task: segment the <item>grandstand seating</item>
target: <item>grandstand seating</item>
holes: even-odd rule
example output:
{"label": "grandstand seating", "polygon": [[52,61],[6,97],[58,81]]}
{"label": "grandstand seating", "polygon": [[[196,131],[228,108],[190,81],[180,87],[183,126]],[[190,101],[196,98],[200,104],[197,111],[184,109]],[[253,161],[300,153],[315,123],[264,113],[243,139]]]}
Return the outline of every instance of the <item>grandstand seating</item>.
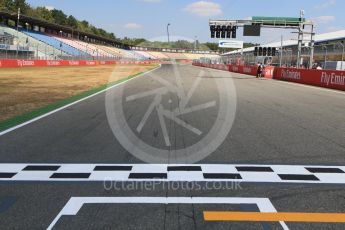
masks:
{"label": "grandstand seating", "polygon": [[129,50],[120,49],[115,47],[100,45],[98,45],[99,48],[115,55],[122,59],[142,59],[142,56],[140,55],[138,55],[134,52]]}
{"label": "grandstand seating", "polygon": [[[34,47],[36,52],[35,57],[42,59],[68,59],[72,58],[91,59],[115,60],[119,59],[124,60],[146,60],[150,59],[154,60],[161,59],[159,60],[178,59],[198,59],[202,57],[215,57],[219,55],[191,53],[150,51],[138,50],[129,50],[121,49],[116,47],[90,43],[70,38],[49,34],[45,34],[37,31],[25,30],[22,28],[18,32],[13,28],[2,26],[0,24],[0,32],[1,30],[3,35],[4,33],[9,34],[15,37],[19,36],[19,44],[25,45],[29,44],[30,47]],[[29,43],[27,43],[28,39]]]}
{"label": "grandstand seating", "polygon": [[121,58],[122,56],[122,54],[116,50],[114,49],[113,48],[113,47],[102,45],[95,45],[95,46],[104,51],[117,57],[117,58]]}
{"label": "grandstand seating", "polygon": [[61,50],[66,53],[74,56],[75,57],[79,57],[90,58],[90,55],[83,51],[77,49],[67,44],[64,44],[57,40],[53,37],[47,35],[37,31],[27,30],[20,30],[24,33],[40,41],[50,45],[57,49]]}
{"label": "grandstand seating", "polygon": [[13,45],[14,36],[10,35],[12,34],[7,33],[4,31],[0,29],[0,44],[2,44]]}
{"label": "grandstand seating", "polygon": [[199,54],[189,53],[185,53],[186,58],[189,59],[199,59],[201,55]]}
{"label": "grandstand seating", "polygon": [[156,59],[156,57],[152,55],[145,51],[134,51],[137,53],[140,55],[141,55],[147,59]]}
{"label": "grandstand seating", "polygon": [[90,53],[86,51],[85,47],[76,42],[73,41],[68,39],[59,37],[55,37],[53,36],[55,39],[60,41],[79,50],[86,52],[90,54]]}
{"label": "grandstand seating", "polygon": [[141,55],[129,50],[125,50],[110,46],[101,45],[97,44],[87,43],[83,41],[73,39],[69,38],[65,38],[53,35],[52,35],[55,39],[60,41],[86,53],[87,53],[94,58],[103,59],[146,59]]}
{"label": "grandstand seating", "polygon": [[218,55],[214,54],[205,54],[191,53],[187,53],[169,52],[149,51],[134,51],[138,53],[139,53],[147,58],[154,59],[190,59],[188,60],[198,59],[202,57],[207,57],[211,58],[214,57],[218,57]]}
{"label": "grandstand seating", "polygon": [[163,53],[164,52],[151,51],[147,51],[148,54],[156,58],[157,59],[167,59],[170,58]]}
{"label": "grandstand seating", "polygon": [[127,50],[127,55],[132,58],[140,60],[148,59],[146,57],[140,54],[135,51],[129,50]]}
{"label": "grandstand seating", "polygon": [[87,43],[83,41],[74,41],[74,42],[79,44],[80,45],[84,48],[85,51],[86,49],[88,53],[92,56],[97,57],[112,58],[116,57],[114,55],[110,53],[105,51],[102,49],[97,45],[91,43]]}
{"label": "grandstand seating", "polygon": [[185,53],[171,53],[167,52],[166,54],[165,52],[165,55],[172,59],[187,59],[187,57],[183,54]]}
{"label": "grandstand seating", "polygon": [[113,54],[105,51],[100,46],[90,43],[86,43],[86,42],[73,39],[69,38],[65,38],[53,35],[52,35],[55,39],[79,50],[84,52],[88,54],[94,58],[105,59],[116,59],[116,55]]}
{"label": "grandstand seating", "polygon": [[110,46],[108,46],[97,44],[87,43],[83,41],[72,39],[63,38],[55,36],[54,35],[55,39],[56,39],[69,45],[83,51],[87,53],[95,58],[97,57],[101,59],[132,59],[142,59],[140,56],[130,51],[125,50]]}
{"label": "grandstand seating", "polygon": [[27,39],[30,47],[34,47],[36,51],[38,51],[36,54],[36,58],[41,59],[56,59],[57,57],[62,58],[68,58],[68,54],[64,52],[61,53],[61,51],[41,41],[32,38],[32,39],[28,39],[28,37],[29,36],[25,34],[12,28],[0,25],[0,30],[4,31],[6,33],[11,35],[15,37],[18,35],[18,39],[17,43],[22,45],[26,44]]}

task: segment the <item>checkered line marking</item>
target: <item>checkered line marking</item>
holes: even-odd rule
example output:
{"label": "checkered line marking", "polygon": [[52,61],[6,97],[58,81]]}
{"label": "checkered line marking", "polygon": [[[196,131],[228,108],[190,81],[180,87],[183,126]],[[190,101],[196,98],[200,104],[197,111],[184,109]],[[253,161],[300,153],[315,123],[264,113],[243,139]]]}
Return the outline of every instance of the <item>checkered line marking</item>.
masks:
{"label": "checkered line marking", "polygon": [[281,165],[247,165],[225,164],[192,164],[194,165],[170,164],[22,164],[0,163],[0,181],[102,181],[106,180],[119,181],[218,181],[264,182],[269,183],[306,183],[329,184],[345,184],[345,166],[325,166]]}

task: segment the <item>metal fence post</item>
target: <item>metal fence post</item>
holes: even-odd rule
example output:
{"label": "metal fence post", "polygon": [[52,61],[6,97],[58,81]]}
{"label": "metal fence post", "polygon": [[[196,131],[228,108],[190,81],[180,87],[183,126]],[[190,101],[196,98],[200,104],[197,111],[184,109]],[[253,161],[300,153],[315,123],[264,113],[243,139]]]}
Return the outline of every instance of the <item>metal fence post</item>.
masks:
{"label": "metal fence post", "polygon": [[327,65],[327,63],[328,49],[326,45],[324,46],[323,47],[324,51],[325,49],[324,62],[324,69],[326,69]]}
{"label": "metal fence post", "polygon": [[339,42],[339,44],[340,44],[342,48],[342,52],[341,65],[341,70],[343,70],[344,55],[344,52],[345,46],[343,41]]}

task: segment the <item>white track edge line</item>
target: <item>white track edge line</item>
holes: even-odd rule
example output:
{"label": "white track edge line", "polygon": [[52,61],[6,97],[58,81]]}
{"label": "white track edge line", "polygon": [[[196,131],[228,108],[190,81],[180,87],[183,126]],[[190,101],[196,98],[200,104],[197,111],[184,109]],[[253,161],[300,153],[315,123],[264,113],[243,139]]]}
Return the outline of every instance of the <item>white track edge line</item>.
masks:
{"label": "white track edge line", "polygon": [[140,74],[136,76],[126,80],[102,90],[90,95],[80,99],[71,103],[58,108],[54,110],[39,116],[27,121],[15,126],[0,132],[0,136],[2,136],[8,133],[25,126],[36,121],[46,117],[50,115],[65,109],[76,104],[95,96],[113,88],[114,88],[129,81],[137,78],[152,72],[160,68],[161,67],[161,63],[159,66],[146,72]]}

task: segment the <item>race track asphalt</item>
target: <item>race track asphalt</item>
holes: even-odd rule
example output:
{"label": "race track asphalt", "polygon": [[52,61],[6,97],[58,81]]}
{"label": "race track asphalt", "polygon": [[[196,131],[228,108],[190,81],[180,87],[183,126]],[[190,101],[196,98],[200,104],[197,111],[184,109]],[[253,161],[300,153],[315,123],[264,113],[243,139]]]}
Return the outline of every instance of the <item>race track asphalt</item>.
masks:
{"label": "race track asphalt", "polygon": [[[345,156],[345,93],[338,91],[306,86],[267,79],[257,79],[251,76],[185,65],[163,65],[155,70],[39,120],[0,136],[0,229],[46,229],[72,197],[120,197],[142,197],[143,201],[149,197],[170,197],[267,198],[278,212],[300,212],[345,213]],[[186,203],[167,204],[163,202],[155,204],[125,203],[114,203],[84,204],[76,215],[63,215],[53,227],[56,229],[283,229],[279,222],[232,222],[228,221],[208,222],[203,219],[202,211],[259,211],[257,204],[211,204],[206,202],[202,204]],[[71,172],[84,173],[83,169],[66,169],[70,163],[89,166],[113,164],[134,167],[138,164],[143,165],[144,171],[154,168],[152,163],[170,166],[177,164],[200,166],[205,174],[208,165],[233,166],[245,180],[249,174],[254,178],[234,185],[236,179],[223,182],[216,181],[210,188],[207,181],[191,180],[186,188],[184,179],[179,182],[167,180],[149,180],[149,188],[142,187],[147,183],[128,180],[111,182],[112,188],[102,181],[71,179],[62,180],[42,179],[64,169]],[[274,169],[279,174],[282,165],[286,165],[285,174],[298,174],[292,166],[338,168],[338,173],[314,173],[323,183],[309,183],[305,180],[288,182],[272,180],[260,181],[260,168],[249,173],[239,167],[254,165]],[[285,222],[288,229],[345,229],[345,223],[301,223]],[[15,179],[19,174],[7,179],[5,173],[23,171],[26,165],[48,164],[57,165],[58,169],[31,171],[27,176],[28,180]],[[199,143],[202,150],[213,150],[202,157],[190,158],[193,152],[188,149]],[[181,178],[197,178],[194,170],[183,169],[176,175]],[[198,105],[207,105],[188,113],[181,108],[191,108]],[[208,135],[214,124],[218,124],[216,131],[212,135]],[[328,175],[340,183],[327,183]],[[223,139],[218,145],[213,142],[212,137]],[[152,110],[145,121],[144,117],[151,105]],[[224,134],[223,128],[228,126],[232,129]],[[143,96],[147,91],[156,93]],[[143,147],[142,142],[148,144],[149,148]],[[151,154],[158,160],[152,162]],[[151,147],[162,151],[150,151]],[[127,141],[122,139],[129,133]],[[141,123],[143,129],[137,130]],[[1,164],[7,164],[6,170]],[[158,104],[151,104],[158,99]],[[174,112],[181,115],[174,116]],[[166,127],[166,134],[162,125]]]}

